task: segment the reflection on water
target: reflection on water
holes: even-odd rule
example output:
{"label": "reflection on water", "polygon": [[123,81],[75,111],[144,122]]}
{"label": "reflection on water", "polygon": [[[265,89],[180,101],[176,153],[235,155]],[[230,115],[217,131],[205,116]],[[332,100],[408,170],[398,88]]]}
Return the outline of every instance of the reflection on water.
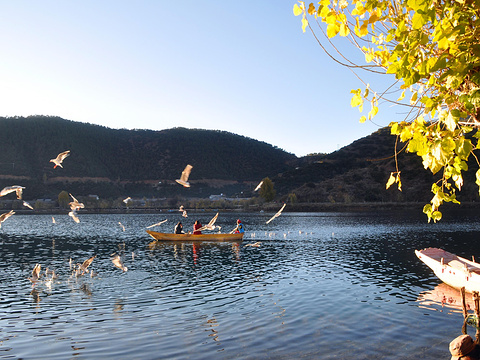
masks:
{"label": "reflection on water", "polygon": [[[440,282],[415,256],[414,250],[430,246],[441,247],[465,257],[480,254],[480,246],[476,241],[480,228],[476,218],[453,217],[436,224],[428,224],[422,214],[414,218],[411,213],[321,213],[299,214],[284,213],[269,224],[264,224],[273,214],[232,214],[220,212],[216,224],[230,230],[240,216],[247,230],[243,243],[152,243],[145,227],[167,218],[167,222],[158,227],[158,231],[170,231],[182,214],[140,215],[79,215],[80,223],[75,223],[67,216],[56,216],[55,225],[49,216],[14,216],[3,224],[0,234],[0,358],[37,358],[48,354],[49,359],[143,358],[208,359],[214,358],[275,359],[309,358],[340,359],[354,356],[359,359],[435,359],[448,357],[448,343],[459,334],[463,323],[462,315],[456,312],[435,311],[455,304],[453,297],[438,289]],[[47,281],[45,276],[33,287],[28,279],[36,262],[55,271],[56,278]],[[69,262],[79,263],[95,255],[88,274],[73,277]],[[124,272],[112,265],[112,253],[119,253],[128,271]],[[212,217],[211,213],[191,213],[191,217],[205,223]]]}
{"label": "reflection on water", "polygon": [[[442,311],[446,310],[451,313],[459,313],[463,315],[462,297],[460,291],[451,287],[445,283],[437,284],[434,289],[421,292],[418,299],[420,305],[430,310],[438,310]],[[474,302],[471,294],[467,293],[465,297],[465,304],[468,311],[474,311]]]}

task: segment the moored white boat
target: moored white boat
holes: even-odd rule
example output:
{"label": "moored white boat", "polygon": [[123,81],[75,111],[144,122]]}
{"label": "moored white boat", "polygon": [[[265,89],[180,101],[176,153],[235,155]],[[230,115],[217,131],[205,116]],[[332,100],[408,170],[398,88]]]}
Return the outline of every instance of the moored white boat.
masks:
{"label": "moored white boat", "polygon": [[419,259],[432,269],[436,276],[445,283],[457,289],[464,287],[467,292],[480,291],[480,263],[463,258],[442,249],[436,248],[427,248],[422,250],[415,250],[415,253]]}

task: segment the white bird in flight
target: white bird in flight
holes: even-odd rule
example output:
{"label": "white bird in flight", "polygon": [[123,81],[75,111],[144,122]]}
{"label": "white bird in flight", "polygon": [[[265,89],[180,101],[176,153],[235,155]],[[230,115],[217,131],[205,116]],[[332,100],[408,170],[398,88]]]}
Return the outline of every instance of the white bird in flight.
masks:
{"label": "white bird in flight", "polygon": [[193,167],[192,166],[188,164],[182,172],[180,179],[176,179],[175,181],[185,187],[190,187],[190,183],[188,181],[189,176],[191,171]]}
{"label": "white bird in flight", "polygon": [[247,246],[256,247],[260,247],[261,243],[260,242],[256,242],[254,243],[250,243],[245,245],[245,247]]}
{"label": "white bird in flight", "polygon": [[147,228],[151,228],[157,226],[158,226],[168,221],[166,220],[168,219],[166,219],[162,221],[152,225],[148,226],[147,227]]}
{"label": "white bird in flight", "polygon": [[31,209],[34,210],[34,209],[28,202],[24,201],[23,200],[23,204],[26,208],[27,207]]}
{"label": "white bird in flight", "polygon": [[133,199],[130,198],[132,197],[128,197],[126,198],[122,201],[126,204]]}
{"label": "white bird in flight", "polygon": [[120,222],[118,222],[119,226],[121,227],[124,232],[125,230],[125,226]]}
{"label": "white bird in flight", "polygon": [[254,192],[255,192],[260,189],[263,184],[263,179],[257,186],[254,190]]}
{"label": "white bird in flight", "polygon": [[96,257],[96,255],[94,255],[86,260],[81,264],[77,264],[77,268],[78,267],[75,272],[77,276],[80,272],[82,273],[79,275],[84,275],[90,265]]}
{"label": "white bird in flight", "polygon": [[83,203],[81,203],[71,194],[69,194],[71,197],[73,201],[69,203],[69,205],[72,211],[75,211],[85,207]]}
{"label": "white bird in flight", "polygon": [[187,217],[188,217],[187,211],[185,210],[183,205],[181,205],[179,209],[179,212],[180,210],[182,212],[182,216],[186,218]]}
{"label": "white bird in flight", "polygon": [[77,215],[76,210],[73,210],[68,213],[68,215],[77,223],[81,222],[80,221]]}
{"label": "white bird in flight", "polygon": [[58,156],[54,159],[52,159],[48,162],[52,162],[56,165],[54,167],[55,169],[58,165],[59,166],[63,168],[63,166],[61,165],[64,159],[70,155],[70,150],[68,150],[56,155]]}
{"label": "white bird in flight", "polygon": [[213,230],[217,227],[213,224],[215,223],[217,219],[219,214],[217,213],[210,221],[207,225],[202,226],[199,230],[200,231],[209,230]]}
{"label": "white bird in flight", "polygon": [[17,199],[22,199],[22,193],[24,188],[25,190],[25,187],[14,185],[15,186],[10,186],[3,188],[0,192],[0,197],[3,196],[4,196],[12,192],[16,192]]}
{"label": "white bird in flight", "polygon": [[111,260],[115,267],[116,267],[120,269],[124,272],[126,272],[128,269],[123,263],[119,255],[117,254],[115,254],[111,259]]}
{"label": "white bird in flight", "polygon": [[265,223],[268,224],[274,219],[280,216],[282,212],[286,205],[286,204],[287,203],[283,204],[282,208],[271,218]]}
{"label": "white bird in flight", "polygon": [[16,213],[12,210],[10,212],[1,214],[0,217],[0,226],[1,228],[1,224],[7,219],[14,214]]}

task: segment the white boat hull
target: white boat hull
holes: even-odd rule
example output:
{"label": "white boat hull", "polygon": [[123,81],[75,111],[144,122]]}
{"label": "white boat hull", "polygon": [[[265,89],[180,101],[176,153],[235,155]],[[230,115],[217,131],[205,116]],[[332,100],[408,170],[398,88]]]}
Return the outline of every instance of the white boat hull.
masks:
{"label": "white boat hull", "polygon": [[415,250],[416,256],[430,268],[431,268],[437,277],[445,283],[457,289],[464,287],[466,291],[471,293],[475,291],[480,292],[480,264],[466,259],[438,248],[428,248],[421,250]]}

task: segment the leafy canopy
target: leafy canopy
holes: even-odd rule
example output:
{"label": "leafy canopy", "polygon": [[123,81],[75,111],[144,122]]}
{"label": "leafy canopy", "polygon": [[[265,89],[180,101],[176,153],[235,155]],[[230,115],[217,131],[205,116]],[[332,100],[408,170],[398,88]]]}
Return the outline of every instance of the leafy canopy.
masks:
{"label": "leafy canopy", "polygon": [[[456,190],[461,190],[463,183],[463,172],[468,171],[467,160],[472,156],[479,163],[474,151],[479,148],[480,100],[480,0],[321,0],[317,5],[300,1],[293,7],[294,15],[302,17],[302,27],[304,32],[309,29],[322,47],[334,60],[349,68],[394,75],[397,82],[384,92],[375,92],[364,82],[365,89],[352,89],[351,105],[363,112],[364,105],[370,103],[368,113],[360,118],[361,122],[372,119],[378,112],[378,104],[380,100],[409,107],[408,115],[402,121],[390,122],[391,132],[406,144],[405,150],[416,154],[422,158],[424,167],[434,174],[440,173],[441,179],[432,185],[433,199],[422,209],[429,219],[437,220],[441,219],[440,205],[445,202],[459,203],[456,198]],[[348,39],[352,45],[364,54],[365,63],[358,65],[340,53],[331,39],[336,37]],[[392,173],[387,183],[387,188],[395,183],[401,188],[400,174],[398,170]],[[400,93],[393,99],[389,98],[393,86]],[[476,171],[476,184],[480,187],[480,170]],[[338,60],[325,46],[330,45],[337,54]],[[322,42],[317,35],[319,29],[326,39]]]}

